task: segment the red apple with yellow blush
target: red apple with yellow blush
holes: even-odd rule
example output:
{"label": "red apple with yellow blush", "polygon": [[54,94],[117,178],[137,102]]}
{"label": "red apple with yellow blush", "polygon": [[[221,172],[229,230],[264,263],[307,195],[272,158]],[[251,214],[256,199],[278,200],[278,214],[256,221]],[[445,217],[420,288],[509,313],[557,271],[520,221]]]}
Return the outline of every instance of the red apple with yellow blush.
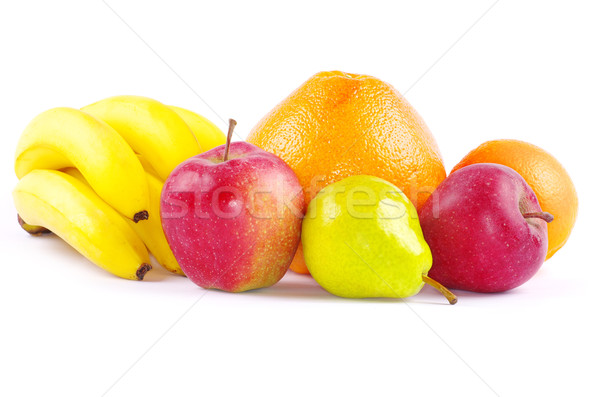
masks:
{"label": "red apple with yellow blush", "polygon": [[300,240],[302,219],[305,209],[304,196],[298,179],[290,167],[278,157],[246,142],[231,142],[235,121],[231,120],[227,143],[187,160],[175,168],[164,184],[161,199],[161,216],[163,228],[171,249],[186,276],[200,287],[236,292],[271,286],[280,280],[288,269]]}

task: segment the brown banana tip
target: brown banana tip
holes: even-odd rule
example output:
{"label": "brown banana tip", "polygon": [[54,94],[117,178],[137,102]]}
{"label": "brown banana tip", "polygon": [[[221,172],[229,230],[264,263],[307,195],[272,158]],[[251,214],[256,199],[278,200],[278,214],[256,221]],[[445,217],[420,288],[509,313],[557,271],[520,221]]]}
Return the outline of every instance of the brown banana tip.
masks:
{"label": "brown banana tip", "polygon": [[149,217],[149,215],[147,211],[145,210],[139,212],[134,215],[133,220],[136,224],[137,223],[142,220],[147,220]]}
{"label": "brown banana tip", "polygon": [[136,276],[138,280],[142,281],[146,273],[152,269],[152,267],[150,264],[144,263],[138,268],[138,269],[136,272]]}
{"label": "brown banana tip", "polygon": [[40,236],[43,234],[51,233],[51,231],[45,227],[32,225],[28,224],[17,214],[18,218],[18,222],[22,229],[29,233],[30,235],[35,236]]}

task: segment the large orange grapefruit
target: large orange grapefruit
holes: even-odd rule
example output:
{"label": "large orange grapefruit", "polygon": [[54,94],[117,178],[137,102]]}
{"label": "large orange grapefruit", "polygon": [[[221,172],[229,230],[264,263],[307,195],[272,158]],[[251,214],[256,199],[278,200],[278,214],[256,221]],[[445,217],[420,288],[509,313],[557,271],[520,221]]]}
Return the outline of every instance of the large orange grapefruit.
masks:
{"label": "large orange grapefruit", "polygon": [[[353,175],[366,174],[380,177],[398,186],[411,200],[419,208],[442,180],[447,176],[437,144],[422,118],[401,94],[389,84],[371,76],[332,71],[318,73],[305,82],[274,108],[253,128],[248,137],[248,141],[282,158],[296,173],[305,191],[305,198],[307,205],[318,191],[327,185]],[[295,271],[308,274],[300,247],[290,268]]]}

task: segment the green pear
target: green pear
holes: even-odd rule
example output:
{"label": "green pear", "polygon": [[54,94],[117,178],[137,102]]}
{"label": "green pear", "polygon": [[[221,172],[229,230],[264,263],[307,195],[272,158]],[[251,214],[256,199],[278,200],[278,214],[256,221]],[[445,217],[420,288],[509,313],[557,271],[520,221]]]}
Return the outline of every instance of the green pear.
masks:
{"label": "green pear", "polygon": [[456,302],[456,296],[426,275],[432,265],[432,256],[421,229],[416,209],[408,198],[393,184],[373,176],[359,175],[352,176],[327,186],[310,202],[302,227],[302,241],[305,261],[312,276],[327,291],[340,297],[353,298],[384,297],[403,298],[418,294],[426,281],[442,292],[452,304]]}

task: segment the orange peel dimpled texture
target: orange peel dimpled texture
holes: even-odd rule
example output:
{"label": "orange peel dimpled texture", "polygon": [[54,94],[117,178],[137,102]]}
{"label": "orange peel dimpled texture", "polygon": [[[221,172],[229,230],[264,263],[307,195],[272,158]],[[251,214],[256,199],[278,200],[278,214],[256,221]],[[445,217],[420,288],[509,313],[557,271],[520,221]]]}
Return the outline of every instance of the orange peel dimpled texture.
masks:
{"label": "orange peel dimpled texture", "polygon": [[[332,71],[318,73],[305,82],[274,108],[253,128],[248,137],[248,141],[280,157],[295,171],[305,192],[306,205],[325,186],[350,176],[364,174],[380,177],[398,186],[419,209],[437,186],[446,176],[444,165],[435,139],[421,117],[401,94],[389,84],[371,76]],[[302,247],[300,246],[290,268],[298,273],[308,273],[302,255]]]}

